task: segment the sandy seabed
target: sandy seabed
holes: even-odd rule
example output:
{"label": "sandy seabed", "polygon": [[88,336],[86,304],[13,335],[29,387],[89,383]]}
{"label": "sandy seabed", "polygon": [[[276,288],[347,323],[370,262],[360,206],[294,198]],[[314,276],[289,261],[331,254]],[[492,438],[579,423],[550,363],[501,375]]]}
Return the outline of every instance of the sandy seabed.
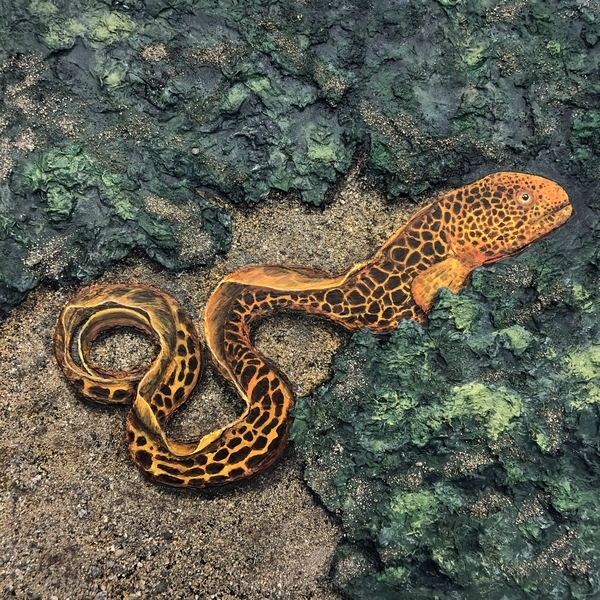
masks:
{"label": "sandy seabed", "polygon": [[[79,399],[58,368],[51,353],[52,333],[60,310],[77,288],[41,286],[0,325],[0,481],[1,501],[0,524],[0,597],[49,600],[154,598],[248,600],[269,598],[334,600],[341,597],[331,588],[328,578],[333,553],[342,533],[336,519],[323,509],[303,481],[301,463],[291,445],[276,466],[243,485],[206,492],[165,488],[146,481],[130,460],[124,438],[125,408],[96,406]],[[174,275],[137,256],[120,262],[100,279],[104,282],[142,282],[159,287],[179,300],[189,311],[200,329],[200,319],[207,297],[223,276],[247,264],[268,263],[313,265],[336,274],[369,257],[416,207],[405,203],[387,203],[379,190],[355,169],[337,189],[332,203],[323,209],[311,209],[289,198],[271,199],[252,209],[226,206],[233,216],[234,239],[231,250],[212,267]],[[257,346],[287,373],[301,396],[329,377],[332,354],[348,339],[348,334],[333,325],[298,316],[277,315],[260,324],[255,334]],[[197,437],[230,421],[241,409],[240,402],[208,364],[203,379],[186,407],[181,409],[168,428],[174,437]],[[108,335],[97,343],[93,353],[98,364],[121,368],[150,361],[155,349],[150,341],[127,331]]]}

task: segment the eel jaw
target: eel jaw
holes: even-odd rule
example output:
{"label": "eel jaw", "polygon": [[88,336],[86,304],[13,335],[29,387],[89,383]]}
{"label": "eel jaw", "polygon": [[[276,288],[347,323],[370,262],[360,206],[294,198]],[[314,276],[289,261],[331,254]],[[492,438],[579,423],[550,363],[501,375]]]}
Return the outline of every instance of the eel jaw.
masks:
{"label": "eel jaw", "polygon": [[531,223],[535,225],[548,222],[551,223],[551,230],[563,224],[572,216],[573,210],[571,203],[567,199],[567,202],[544,214]]}

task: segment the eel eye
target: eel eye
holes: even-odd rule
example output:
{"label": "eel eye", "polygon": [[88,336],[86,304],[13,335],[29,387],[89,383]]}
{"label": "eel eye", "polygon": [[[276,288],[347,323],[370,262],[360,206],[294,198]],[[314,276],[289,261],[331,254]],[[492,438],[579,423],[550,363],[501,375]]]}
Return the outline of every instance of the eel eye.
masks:
{"label": "eel eye", "polygon": [[532,203],[533,197],[532,195],[529,191],[523,190],[519,193],[518,198],[521,204],[526,205],[528,205]]}

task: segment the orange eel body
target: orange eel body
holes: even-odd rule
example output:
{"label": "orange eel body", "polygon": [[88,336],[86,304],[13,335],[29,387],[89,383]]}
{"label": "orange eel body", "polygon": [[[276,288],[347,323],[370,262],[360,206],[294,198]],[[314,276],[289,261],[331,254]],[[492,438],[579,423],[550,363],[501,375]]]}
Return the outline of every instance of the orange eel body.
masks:
{"label": "orange eel body", "polygon": [[[253,347],[249,334],[255,321],[276,311],[299,311],[331,320],[352,331],[365,328],[379,334],[390,332],[405,318],[424,323],[438,290],[444,287],[456,292],[465,286],[473,269],[516,253],[564,223],[573,213],[567,194],[559,185],[545,178],[519,173],[499,172],[444,195],[419,211],[385,243],[372,258],[335,277],[310,268],[270,265],[245,267],[223,279],[210,297],[205,312],[204,325],[208,346],[220,374],[233,385],[247,405],[241,417],[193,442],[169,439],[164,430],[171,415],[189,397],[200,375],[202,359],[198,335],[188,314],[174,299],[153,288],[142,285],[92,285],[83,289],[65,306],[59,318],[54,337],[54,354],[64,373],[86,398],[103,403],[133,403],[127,418],[127,438],[132,459],[151,480],[173,486],[209,487],[243,480],[266,469],[282,454],[287,439],[295,393],[285,376]],[[155,338],[161,351],[148,370],[110,371],[93,364],[90,353],[94,340],[105,331],[121,326],[133,327]]]}

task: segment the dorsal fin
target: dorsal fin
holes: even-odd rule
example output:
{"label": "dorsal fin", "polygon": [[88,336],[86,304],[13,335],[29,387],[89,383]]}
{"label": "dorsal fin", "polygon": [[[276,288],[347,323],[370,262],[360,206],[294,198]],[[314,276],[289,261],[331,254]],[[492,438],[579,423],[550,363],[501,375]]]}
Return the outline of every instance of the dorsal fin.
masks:
{"label": "dorsal fin", "polygon": [[249,265],[227,276],[224,281],[283,291],[301,291],[311,289],[320,289],[327,288],[341,284],[346,275],[332,277],[329,273],[317,268],[292,265]]}

